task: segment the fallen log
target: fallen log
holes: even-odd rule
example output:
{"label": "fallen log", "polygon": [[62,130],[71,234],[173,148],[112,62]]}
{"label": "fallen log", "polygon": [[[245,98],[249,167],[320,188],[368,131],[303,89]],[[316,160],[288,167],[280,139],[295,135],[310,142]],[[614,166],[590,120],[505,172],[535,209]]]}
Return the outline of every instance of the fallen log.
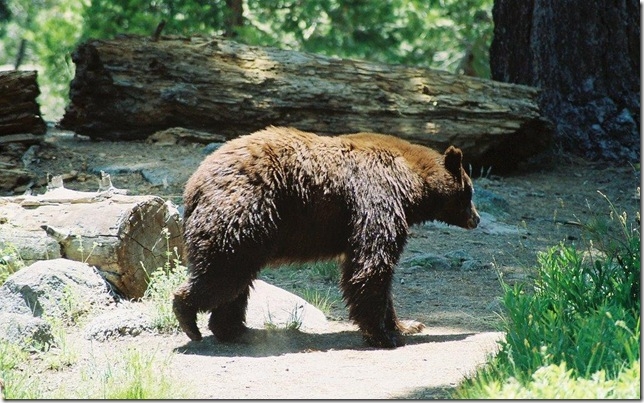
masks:
{"label": "fallen log", "polygon": [[[156,196],[129,196],[111,186],[108,176],[103,176],[103,185],[98,192],[82,192],[65,189],[60,177],[53,178],[48,192],[37,196],[20,196],[0,198],[0,251],[14,250],[27,265],[39,260],[62,258],[85,262],[96,267],[106,279],[126,298],[140,298],[146,290],[149,274],[169,261],[172,267],[175,257],[184,260],[181,219],[176,207]],[[173,252],[172,256],[168,257],[167,251]]]}
{"label": "fallen log", "polygon": [[[37,71],[15,71],[0,71],[0,136],[22,133],[43,134],[46,132],[46,125],[40,114],[40,108],[36,100],[37,97],[40,93],[37,81]],[[34,143],[40,141],[39,138],[32,136],[16,136],[12,140],[17,141]]]}
{"label": "fallen log", "polygon": [[71,84],[70,101],[59,127],[93,137],[115,140],[142,139],[159,130],[177,126],[213,133],[231,138],[272,125],[290,126],[327,135],[363,131],[373,131],[395,135],[442,150],[452,143],[461,147],[469,163],[479,166],[509,167],[547,147],[551,138],[549,125],[541,116],[536,100],[538,90],[531,87],[502,83],[427,69],[341,59],[264,47],[248,46],[217,37],[161,37],[158,41],[136,36],[122,36],[112,40],[91,40],[79,45],[71,58],[76,64],[76,75]]}

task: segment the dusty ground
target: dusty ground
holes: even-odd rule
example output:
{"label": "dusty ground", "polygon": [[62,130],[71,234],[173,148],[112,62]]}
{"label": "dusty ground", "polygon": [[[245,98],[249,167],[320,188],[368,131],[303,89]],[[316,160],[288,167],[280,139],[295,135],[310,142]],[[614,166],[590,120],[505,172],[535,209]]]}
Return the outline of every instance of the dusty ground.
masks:
{"label": "dusty ground", "polygon": [[[192,343],[183,335],[144,335],[112,342],[89,342],[73,332],[68,336],[83,353],[76,364],[62,371],[38,370],[38,376],[49,379],[54,390],[60,383],[74,389],[83,363],[92,360],[107,361],[115,352],[132,347],[154,353],[160,359],[170,358],[169,370],[172,376],[185,382],[189,396],[199,398],[441,398],[493,350],[498,334],[501,289],[499,277],[509,283],[529,280],[538,253],[560,242],[579,242],[582,237],[580,224],[596,216],[608,216],[608,204],[598,191],[609,197],[619,210],[634,214],[639,210],[640,169],[631,165],[613,166],[585,162],[569,156],[554,155],[529,164],[513,175],[498,177],[493,173],[485,178],[474,176],[476,188],[491,192],[502,201],[480,205],[480,211],[492,214],[508,232],[494,234],[487,226],[471,231],[433,225],[418,226],[413,229],[393,287],[396,309],[401,318],[420,320],[428,326],[421,335],[407,336],[407,346],[393,350],[377,350],[365,347],[355,327],[347,321],[347,313],[332,282],[304,270],[265,271],[262,279],[296,293],[312,287],[327,293],[332,304],[328,314],[332,324],[327,333],[313,334],[283,331],[270,333],[264,343],[256,345],[220,345],[208,336],[202,343]],[[111,167],[115,187],[129,189],[131,194],[157,194],[180,204],[183,184],[204,157],[202,144],[183,144],[168,146],[140,142],[130,143],[95,142],[83,137],[52,131],[31,160],[29,169],[38,173],[42,184],[47,175],[67,174],[66,187],[79,190],[97,190],[96,172],[102,167]],[[413,258],[428,253],[457,259],[461,255],[479,263],[468,268],[442,269],[408,263]],[[40,186],[34,186],[35,194],[45,190]]]}

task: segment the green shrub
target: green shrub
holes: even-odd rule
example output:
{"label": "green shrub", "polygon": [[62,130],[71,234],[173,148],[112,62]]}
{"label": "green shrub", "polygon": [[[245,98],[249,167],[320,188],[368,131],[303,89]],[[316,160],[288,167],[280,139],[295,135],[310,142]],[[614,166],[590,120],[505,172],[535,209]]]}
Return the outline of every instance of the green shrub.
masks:
{"label": "green shrub", "polygon": [[142,300],[148,302],[153,306],[153,325],[156,330],[163,332],[172,332],[179,329],[179,325],[172,310],[173,292],[188,279],[187,267],[181,264],[178,256],[175,250],[175,257],[172,264],[169,260],[164,266],[149,274],[149,283]]}
{"label": "green shrub", "polygon": [[[609,200],[610,212],[607,219],[594,218],[584,230],[585,250],[562,243],[538,255],[538,265],[533,288],[519,284],[511,287],[503,283],[504,329],[507,337],[500,344],[499,353],[472,379],[468,379],[456,392],[457,397],[466,398],[511,396],[514,386],[505,386],[506,382],[513,385],[517,382],[527,388],[543,382],[559,382],[553,380],[564,373],[573,382],[590,387],[595,383],[583,383],[583,380],[595,380],[599,373],[607,381],[619,379],[625,368],[640,360],[640,263],[641,259],[639,226],[629,222],[626,213],[618,214]],[[603,396],[600,389],[588,391],[588,396]],[[535,391],[537,396],[547,397],[547,390]],[[509,392],[500,396],[492,394],[502,390]],[[559,388],[558,383],[549,383],[550,388]],[[639,370],[636,384],[639,391]],[[553,365],[558,369],[543,369]]]}
{"label": "green shrub", "polygon": [[621,371],[615,379],[608,379],[604,371],[599,371],[587,378],[575,378],[571,370],[567,370],[565,362],[558,365],[545,366],[538,369],[527,383],[523,383],[514,378],[504,383],[497,381],[493,381],[482,386],[471,398],[483,399],[487,398],[504,399],[640,399],[640,371],[639,360],[636,360],[628,367]]}
{"label": "green shrub", "polygon": [[169,239],[170,235],[168,229],[164,227],[162,235],[166,238],[166,261],[163,267],[159,267],[154,271],[150,273],[143,267],[148,276],[148,286],[142,299],[152,305],[153,309],[153,324],[154,328],[161,332],[172,332],[179,329],[179,325],[172,310],[173,292],[188,279],[188,274],[187,267],[181,263],[179,253],[175,247],[172,251],[169,245]]}
{"label": "green shrub", "polygon": [[[547,364],[541,347],[547,346],[547,358],[555,363],[567,362],[576,375],[586,376],[603,368],[613,375],[619,370],[624,362],[631,362],[639,358],[639,301],[623,301],[616,296],[630,293],[630,286],[622,277],[630,275],[624,271],[616,270],[606,261],[587,262],[574,247],[562,244],[539,256],[540,266],[533,293],[524,292],[523,286],[505,287],[504,302],[507,337],[499,353],[499,359],[511,363],[518,376],[528,377],[541,366]],[[612,276],[597,273],[612,271]]]}

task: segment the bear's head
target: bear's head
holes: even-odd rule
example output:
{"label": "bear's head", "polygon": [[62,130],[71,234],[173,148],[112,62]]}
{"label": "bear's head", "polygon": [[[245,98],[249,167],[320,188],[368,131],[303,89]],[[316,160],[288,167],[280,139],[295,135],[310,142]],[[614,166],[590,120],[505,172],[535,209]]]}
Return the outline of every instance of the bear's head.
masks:
{"label": "bear's head", "polygon": [[451,145],[445,152],[444,157],[444,165],[446,173],[442,180],[444,188],[442,196],[444,197],[440,210],[436,212],[436,219],[444,222],[448,224],[458,226],[467,229],[473,229],[477,227],[480,221],[480,217],[472,201],[473,191],[473,185],[470,178],[462,167],[462,163],[463,155],[461,150]]}

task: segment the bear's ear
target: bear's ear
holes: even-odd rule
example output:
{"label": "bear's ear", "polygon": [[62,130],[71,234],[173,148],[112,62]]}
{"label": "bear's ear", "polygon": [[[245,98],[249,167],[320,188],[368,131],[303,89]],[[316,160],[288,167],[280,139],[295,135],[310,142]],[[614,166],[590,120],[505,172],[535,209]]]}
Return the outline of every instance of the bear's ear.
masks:
{"label": "bear's ear", "polygon": [[461,171],[463,155],[461,150],[451,145],[445,152],[445,157],[444,164],[446,169],[457,178],[461,178]]}

